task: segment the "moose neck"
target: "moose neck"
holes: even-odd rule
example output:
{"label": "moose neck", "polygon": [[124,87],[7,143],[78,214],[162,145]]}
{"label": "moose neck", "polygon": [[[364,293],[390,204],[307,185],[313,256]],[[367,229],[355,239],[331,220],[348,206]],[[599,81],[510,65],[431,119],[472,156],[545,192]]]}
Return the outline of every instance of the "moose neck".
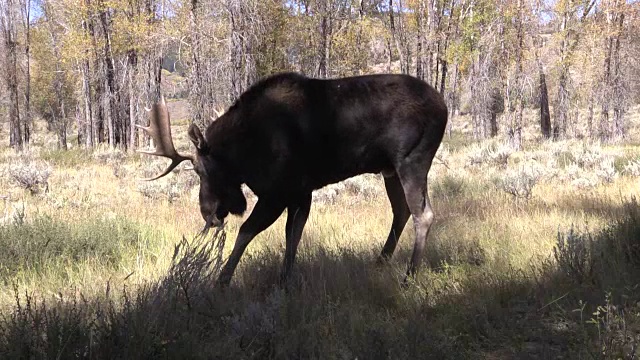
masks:
{"label": "moose neck", "polygon": [[216,120],[209,125],[206,131],[206,140],[210,147],[211,154],[220,164],[224,169],[225,173],[236,182],[238,186],[246,181],[245,177],[247,166],[243,163],[250,152],[245,143],[247,142],[247,131],[233,109]]}

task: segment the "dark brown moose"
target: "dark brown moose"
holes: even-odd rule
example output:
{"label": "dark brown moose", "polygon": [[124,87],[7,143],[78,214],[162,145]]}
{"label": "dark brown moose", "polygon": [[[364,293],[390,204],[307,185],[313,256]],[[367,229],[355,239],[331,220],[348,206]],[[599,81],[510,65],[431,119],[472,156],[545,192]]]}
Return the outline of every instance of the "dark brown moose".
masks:
{"label": "dark brown moose", "polygon": [[174,148],[171,137],[169,115],[164,101],[153,106],[150,127],[142,127],[154,140],[157,150],[145,153],[171,158],[171,164],[158,178],[167,174],[184,160],[190,160],[200,179],[200,210],[207,227],[220,226],[228,214],[241,215],[246,209],[246,201],[240,186],[245,183],[258,197],[255,207],[239,230],[234,247],[218,278],[218,285],[228,285],[246,247],[255,236],[267,228],[287,209],[286,234],[286,247],[281,279],[286,280],[292,269],[301,235],[309,214],[313,190],[364,173],[382,173],[393,213],[392,225],[379,259],[383,261],[391,257],[410,215],[414,218],[415,244],[407,275],[414,275],[421,262],[426,240],[434,218],[427,191],[427,175],[444,133],[447,121],[447,108],[441,95],[425,82],[407,75],[382,74],[324,80],[310,78],[294,73],[282,73],[263,79],[244,92],[227,111],[207,127],[204,136],[196,125],[192,124],[188,130],[189,136],[197,151],[195,155],[181,155]]}

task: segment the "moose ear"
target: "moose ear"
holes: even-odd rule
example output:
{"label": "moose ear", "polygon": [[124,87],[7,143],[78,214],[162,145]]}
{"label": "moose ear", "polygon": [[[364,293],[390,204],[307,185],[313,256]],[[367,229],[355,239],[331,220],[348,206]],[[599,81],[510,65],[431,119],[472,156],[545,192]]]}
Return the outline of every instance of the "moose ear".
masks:
{"label": "moose ear", "polygon": [[192,142],[198,151],[202,153],[208,151],[208,145],[198,126],[192,123],[188,130],[188,134]]}

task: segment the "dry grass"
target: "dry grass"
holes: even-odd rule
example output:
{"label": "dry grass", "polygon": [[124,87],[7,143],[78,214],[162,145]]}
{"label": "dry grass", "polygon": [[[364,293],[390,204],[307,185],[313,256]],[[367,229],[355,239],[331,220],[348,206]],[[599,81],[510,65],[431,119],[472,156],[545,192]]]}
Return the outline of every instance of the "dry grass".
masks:
{"label": "dry grass", "polygon": [[[427,248],[427,265],[408,290],[398,286],[412,247],[412,225],[408,224],[392,263],[382,268],[373,265],[390,226],[391,214],[380,176],[361,177],[317,192],[303,239],[293,282],[286,291],[275,286],[284,248],[284,216],[252,243],[243,258],[230,289],[221,293],[204,273],[207,254],[180,241],[191,238],[202,225],[197,205],[197,185],[189,171],[176,172],[152,184],[137,180],[162,168],[162,160],[143,158],[104,149],[91,153],[76,149],[64,154],[36,145],[27,156],[4,149],[0,154],[0,243],[5,250],[0,259],[0,349],[10,357],[155,358],[457,358],[596,358],[637,357],[640,253],[638,204],[631,199],[640,195],[640,178],[625,167],[640,159],[640,148],[624,144],[610,145],[578,142],[537,143],[529,136],[526,152],[511,151],[498,140],[477,143],[461,140],[466,135],[458,128],[455,137],[444,142],[429,181],[437,219]],[[16,161],[45,164],[51,169],[47,191],[32,192],[11,181],[11,165]],[[230,218],[226,228],[229,237],[223,253],[228,255],[241,218]]]}

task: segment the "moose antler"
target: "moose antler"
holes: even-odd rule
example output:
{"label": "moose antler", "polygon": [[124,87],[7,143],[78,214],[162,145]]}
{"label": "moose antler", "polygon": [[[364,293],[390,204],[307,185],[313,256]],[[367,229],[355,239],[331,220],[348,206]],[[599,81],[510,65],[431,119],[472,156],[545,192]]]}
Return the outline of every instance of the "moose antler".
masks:
{"label": "moose antler", "polygon": [[155,145],[155,150],[138,150],[138,152],[153,155],[166,157],[172,160],[168,168],[161,174],[153,178],[148,178],[143,180],[149,181],[158,179],[166,175],[179,165],[183,161],[187,160],[194,161],[194,157],[190,155],[186,156],[180,154],[176,151],[172,141],[169,113],[163,96],[159,102],[155,104],[150,111],[151,117],[149,126],[135,125],[139,128],[143,130],[152,138]]}

